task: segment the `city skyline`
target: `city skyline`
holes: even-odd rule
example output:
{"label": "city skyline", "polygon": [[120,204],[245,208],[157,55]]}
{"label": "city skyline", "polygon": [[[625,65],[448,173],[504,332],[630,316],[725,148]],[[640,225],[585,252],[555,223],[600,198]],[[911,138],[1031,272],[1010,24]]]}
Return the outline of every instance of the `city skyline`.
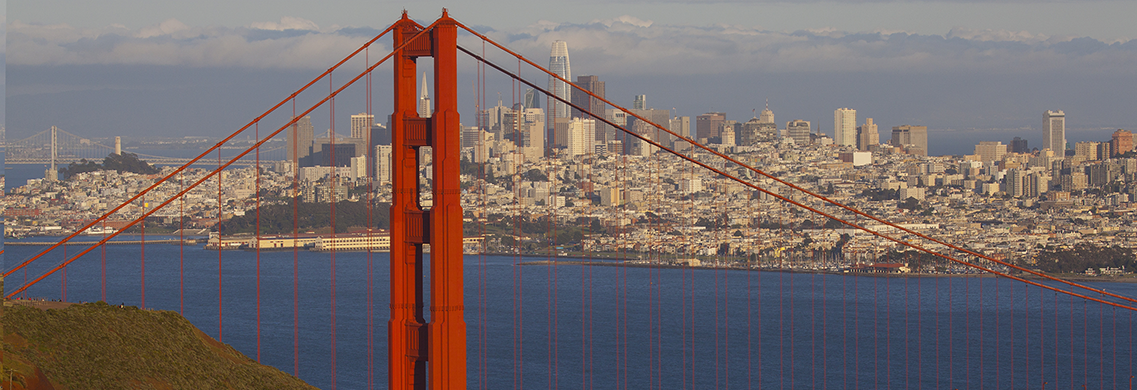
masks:
{"label": "city skyline", "polygon": [[[1020,136],[1036,147],[1043,145],[1038,110],[1062,109],[1074,115],[1066,127],[1068,143],[1107,140],[1114,130],[1137,128],[1128,113],[1130,102],[1125,80],[1137,81],[1137,71],[1119,66],[1137,57],[1137,42],[1120,30],[1113,36],[1098,31],[1060,36],[1042,32],[1001,30],[998,24],[965,26],[941,32],[895,30],[883,25],[860,32],[803,24],[798,31],[763,28],[769,21],[760,17],[753,26],[686,23],[673,20],[654,21],[631,14],[588,20],[544,22],[539,16],[523,26],[478,27],[539,63],[553,41],[562,40],[572,47],[579,74],[597,75],[605,84],[607,98],[630,109],[636,96],[645,95],[648,106],[689,117],[708,112],[725,112],[728,120],[744,122],[769,99],[780,116],[810,121],[814,131],[834,136],[826,111],[848,106],[886,128],[906,124],[929,126],[930,154],[966,154],[978,141],[1004,141]],[[182,21],[176,13],[160,23],[138,26],[145,17],[122,16],[117,26],[70,22],[66,17],[49,18],[28,4],[15,4],[9,15],[7,99],[13,118],[5,118],[13,140],[55,126],[92,137],[193,134],[213,136],[230,132],[316,74],[331,61],[377,33],[380,26],[350,27],[314,22],[299,14],[273,22],[253,21],[229,27]],[[328,42],[320,51],[280,58],[277,53],[304,46],[316,38]],[[501,92],[508,103],[521,98],[510,96],[508,84],[487,84],[486,98]],[[389,103],[387,94],[376,94],[373,114],[382,118]],[[226,60],[202,61],[208,55],[244,48],[246,52]],[[233,36],[245,46],[229,48],[210,44]],[[157,40],[186,50],[177,56],[160,50]],[[461,104],[465,124],[473,124],[473,103]],[[315,127],[326,128],[327,118],[313,112]],[[472,93],[459,89],[461,102],[472,102]],[[1047,58],[1044,65],[1026,60],[1031,56]],[[987,61],[974,56],[980,51],[995,56]],[[362,112],[364,107],[359,101],[347,111]],[[936,64],[910,61],[923,55]],[[150,60],[140,59],[131,52],[150,53]],[[87,48],[93,38],[106,44]],[[378,77],[376,89],[390,81]],[[81,47],[90,55],[75,56]]]}

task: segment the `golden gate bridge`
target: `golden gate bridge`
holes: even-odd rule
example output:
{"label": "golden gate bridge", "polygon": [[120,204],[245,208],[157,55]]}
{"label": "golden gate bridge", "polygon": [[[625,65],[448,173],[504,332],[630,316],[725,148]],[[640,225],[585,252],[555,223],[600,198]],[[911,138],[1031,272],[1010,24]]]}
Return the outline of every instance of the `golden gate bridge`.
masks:
{"label": "golden gate bridge", "polygon": [[[750,272],[772,268],[761,260],[734,261],[714,270],[715,292],[719,295],[710,297],[682,296],[683,307],[679,312],[658,305],[663,296],[678,290],[685,295],[695,287],[690,266],[681,271],[681,282],[666,281],[662,271],[648,271],[648,283],[644,286],[627,286],[627,271],[601,283],[617,287],[599,299],[623,300],[615,313],[594,313],[593,261],[579,262],[580,279],[564,283],[579,283],[588,296],[581,296],[579,317],[563,325],[574,330],[568,333],[559,329],[556,249],[553,243],[557,233],[551,221],[558,220],[554,208],[546,208],[542,220],[516,206],[517,215],[504,216],[520,225],[535,220],[550,223],[545,257],[550,260],[547,302],[542,302],[550,317],[545,343],[549,351],[546,359],[530,354],[526,365],[520,240],[515,240],[516,262],[511,266],[515,291],[505,293],[505,299],[514,301],[513,318],[500,321],[514,334],[512,367],[495,367],[491,362],[505,363],[509,358],[488,355],[486,306],[490,304],[484,290],[488,282],[483,272],[486,260],[478,255],[477,297],[466,297],[468,258],[463,255],[463,236],[486,234],[484,211],[469,208],[486,208],[486,185],[462,187],[459,134],[458,67],[460,54],[471,60],[477,75],[475,95],[484,95],[487,70],[510,78],[515,93],[529,87],[659,150],[660,157],[685,162],[684,169],[663,171],[658,163],[648,174],[652,182],[662,182],[665,176],[691,175],[691,172],[712,172],[725,182],[741,186],[751,193],[761,193],[780,203],[842,224],[877,239],[881,246],[888,245],[927,254],[944,262],[1014,282],[1005,293],[1002,289],[990,293],[1016,295],[1014,288],[1023,288],[1012,305],[1023,305],[1028,317],[1015,321],[1011,310],[1010,326],[998,317],[939,328],[939,315],[935,327],[922,332],[1005,332],[1011,340],[1024,340],[1028,344],[1001,350],[984,357],[968,348],[964,356],[951,355],[959,349],[951,346],[943,364],[954,367],[958,360],[967,359],[969,370],[986,364],[996,372],[995,378],[979,377],[972,388],[1042,388],[1062,384],[1065,388],[1097,384],[1102,388],[1124,386],[1132,380],[1132,315],[1137,299],[1094,285],[1064,280],[946,241],[856,209],[678,134],[583,88],[576,90],[651,125],[637,132],[609,120],[602,113],[592,113],[523,77],[524,70],[573,84],[450,17],[444,10],[441,18],[426,26],[408,18],[405,11],[401,19],[319,76],[196,158],[188,159],[180,168],[167,173],[130,199],[88,223],[76,232],[26,259],[22,259],[3,275],[14,282],[17,272],[25,273],[8,298],[26,295],[31,287],[58,273],[63,274],[63,296],[66,297],[67,267],[77,261],[95,261],[88,255],[136,224],[141,228],[144,249],[146,217],[166,207],[183,207],[189,190],[205,184],[217,188],[217,207],[226,203],[222,198],[222,171],[227,167],[251,158],[255,167],[260,165],[260,147],[283,132],[296,131],[296,121],[314,111],[328,109],[331,128],[334,130],[336,100],[364,97],[367,113],[372,113],[372,74],[380,65],[389,64],[394,74],[392,117],[390,231],[382,232],[370,229],[374,224],[374,191],[366,191],[368,228],[363,234],[389,236],[390,310],[387,324],[387,389],[494,388],[494,383],[510,383],[516,388],[534,386],[524,378],[534,366],[546,365],[547,388],[560,388],[559,341],[579,337],[579,385],[591,389],[594,385],[617,388],[749,388],[767,386],[760,378],[793,376],[795,349],[810,349],[812,388],[825,388],[828,380],[859,386],[870,373],[859,369],[862,359],[867,367],[870,362],[859,352],[849,359],[849,339],[861,340],[855,335],[820,335],[815,327],[831,327],[826,316],[839,314],[810,311],[811,332],[801,328],[797,339],[784,337],[786,332],[793,336],[793,329],[779,331],[778,353],[789,352],[788,364],[784,357],[776,375],[769,361],[755,370],[748,357],[755,355],[750,337],[770,331],[750,325],[750,300],[755,294],[776,296],[778,306],[792,305],[794,297],[784,296],[780,285],[750,287]],[[940,380],[940,342],[935,343],[935,352],[920,350],[919,340],[907,338],[908,320],[905,318],[905,335],[896,340],[904,343],[904,358],[894,356],[891,347],[886,347],[884,368],[878,354],[871,363],[874,365],[871,375],[886,373],[886,384],[873,379],[877,387],[913,387],[909,381],[917,380],[915,387],[956,385],[960,382]],[[369,251],[366,264],[366,342],[345,346],[336,339],[337,299],[360,300],[359,296],[337,296],[336,249],[321,255],[329,267],[330,388],[336,388],[338,350],[357,347],[366,349],[368,388],[375,387],[373,261]],[[124,208],[137,203],[159,188],[176,189],[162,199],[148,199],[155,204],[127,225],[73,254],[64,254],[63,261],[54,263],[45,256],[79,236],[86,229],[95,228]],[[719,313],[732,297],[726,294],[727,274],[733,270],[746,270],[746,296],[733,298],[747,300],[746,348],[731,343],[729,331],[719,321],[729,322],[728,312]],[[299,250],[299,177],[295,178],[290,201],[294,210],[290,249],[293,251],[293,373],[300,373]],[[416,102],[418,60],[430,59],[434,76],[435,110],[428,117],[419,114]],[[242,317],[256,325],[256,359],[261,360],[261,246],[256,247],[255,273],[244,281],[256,286],[254,296],[240,296],[241,300],[256,299],[256,311]],[[906,362],[913,347],[920,353],[936,355],[935,379],[914,375]],[[254,133],[257,142],[240,153],[225,160],[211,158],[213,151],[241,134]],[[683,240],[682,227],[675,220],[645,220],[660,240]],[[696,382],[696,351],[714,350],[714,381]],[[217,338],[224,336],[222,298],[224,256],[219,244],[217,250]],[[591,156],[573,161],[586,180],[596,175],[614,175],[613,183],[630,180],[625,172],[592,172],[592,166],[600,156]],[[593,350],[593,327],[611,327],[617,330],[611,350]],[[724,359],[720,368],[719,355],[729,355],[730,347],[747,350],[746,376]],[[650,309],[645,329],[628,329],[628,312],[645,303]],[[103,154],[105,148],[64,132],[64,143],[77,146],[62,148],[70,151],[91,150]],[[191,165],[213,163],[217,168],[189,183],[181,175]],[[865,316],[864,321],[891,323],[900,319],[880,318],[879,313],[855,313],[850,317],[847,311],[839,317],[846,322]],[[845,353],[844,366],[818,369],[816,358]],[[12,144],[7,153],[26,146],[42,154],[42,134]],[[336,191],[328,203],[331,230],[328,233],[333,238],[350,234],[336,229]],[[390,34],[391,49],[372,62],[372,44]],[[145,250],[140,253],[140,306],[146,307]],[[646,364],[627,361],[629,348],[650,350]],[[477,312],[474,334],[467,331],[466,305],[473,304]],[[678,323],[683,333],[677,347],[664,324]],[[647,259],[637,264],[674,265],[663,261],[661,254],[646,252]],[[255,198],[255,237],[261,237],[259,189]],[[298,106],[298,95],[319,93],[309,107]],[[613,383],[594,383],[598,372],[613,372]],[[715,307],[712,319],[694,313],[705,306]],[[663,355],[681,355],[681,364],[667,365]],[[102,300],[106,300],[106,256],[103,257]],[[946,294],[937,281],[933,290],[919,292],[921,295]],[[260,124],[274,122],[270,117],[284,117],[262,134]],[[469,336],[475,337],[476,356],[468,356]],[[1090,375],[1091,356],[1095,357],[1100,376]],[[602,368],[609,360],[596,355],[616,355],[615,365]],[[1092,327],[1101,333],[1096,344],[1087,331]],[[1118,353],[1126,341],[1129,344],[1127,361]],[[579,200],[591,211],[592,201],[584,194]],[[363,65],[358,73],[350,73],[346,64]],[[474,175],[481,185],[487,181],[484,170]],[[476,96],[475,108],[484,108],[484,96]],[[1068,349],[1058,336],[1070,332]],[[333,76],[345,73],[348,81],[333,82]],[[624,224],[609,226],[620,237]],[[486,378],[495,375],[507,377],[501,381],[493,382]],[[713,332],[713,346],[701,344]],[[28,268],[44,271],[28,278]],[[1107,345],[1106,327],[1112,326],[1111,340]],[[628,378],[648,377],[647,385]],[[669,146],[663,140],[678,140],[679,146]],[[579,258],[592,259],[591,252],[579,253]],[[904,292],[886,291],[885,294],[908,294],[906,281]],[[1027,328],[1014,339],[1017,325]],[[1080,351],[1073,348],[1078,330]],[[1057,319],[1069,317],[1069,328]],[[1083,323],[1075,325],[1076,314],[1081,314]],[[460,34],[470,44],[458,45]],[[464,218],[475,221],[472,226],[464,226]],[[511,180],[518,182],[519,172],[513,172]],[[260,170],[256,170],[256,183],[260,186]],[[681,374],[679,382],[665,381]],[[491,60],[491,56],[505,57],[504,61]],[[326,95],[318,83],[327,83]],[[751,214],[762,216],[761,206]],[[170,262],[172,259],[151,259],[150,261]],[[36,161],[29,150],[27,161]],[[512,237],[522,237],[518,229]],[[631,339],[645,344],[632,345]],[[367,151],[374,162],[374,151]],[[521,160],[517,153],[508,156]]]}

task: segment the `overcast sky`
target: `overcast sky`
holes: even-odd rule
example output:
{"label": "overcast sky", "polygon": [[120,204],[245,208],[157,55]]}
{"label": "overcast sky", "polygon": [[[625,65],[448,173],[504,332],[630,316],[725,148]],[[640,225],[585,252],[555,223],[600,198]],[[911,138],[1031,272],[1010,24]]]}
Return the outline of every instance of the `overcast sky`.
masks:
{"label": "overcast sky", "polygon": [[[804,118],[831,134],[833,110],[842,106],[858,110],[858,124],[872,116],[885,134],[895,124],[920,124],[929,126],[932,154],[968,153],[976,141],[1025,137],[1038,147],[1043,110],[1066,110],[1069,141],[1104,140],[1114,128],[1135,129],[1137,62],[1137,2],[1131,1],[735,1],[657,1],[593,2],[491,0],[450,5],[451,16],[544,65],[552,40],[568,41],[573,75],[596,74],[606,82],[608,98],[629,106],[634,95],[647,94],[650,107],[676,109],[674,114],[693,116],[709,111],[725,111],[730,119],[745,121],[768,99],[779,123]],[[9,139],[18,139],[54,125],[83,136],[199,135],[218,136],[232,132],[381,31],[407,9],[411,17],[427,23],[440,14],[442,2],[352,1],[324,2],[298,1],[186,2],[110,0],[98,1],[9,1],[3,52],[6,63],[6,121]],[[337,129],[346,133],[347,115],[364,110],[362,89],[337,99]],[[389,70],[375,75],[374,111],[379,118],[390,112]],[[490,77],[485,96],[513,100],[510,84]],[[474,65],[469,60],[460,64],[460,85],[472,85]],[[472,92],[463,90],[462,116],[473,119]],[[318,127],[331,127],[326,110],[313,115]],[[369,55],[377,58],[391,48],[386,37]],[[482,45],[467,35],[460,44],[479,49]],[[348,79],[347,71],[336,73],[336,82]]]}

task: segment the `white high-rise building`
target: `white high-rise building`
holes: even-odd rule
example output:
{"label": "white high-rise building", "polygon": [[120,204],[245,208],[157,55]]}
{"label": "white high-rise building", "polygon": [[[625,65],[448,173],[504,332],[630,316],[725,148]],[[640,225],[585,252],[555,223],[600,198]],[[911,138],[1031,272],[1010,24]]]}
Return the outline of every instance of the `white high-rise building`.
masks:
{"label": "white high-rise building", "polygon": [[361,113],[351,116],[351,137],[356,138],[367,139],[369,131],[374,123],[374,116],[366,113]]}
{"label": "white high-rise building", "polygon": [[419,116],[423,118],[428,118],[432,116],[431,106],[431,102],[429,97],[427,80],[425,71],[422,80],[422,85],[419,102],[418,109]]}
{"label": "white high-rise building", "polygon": [[592,119],[586,119],[574,118],[569,124],[567,132],[567,154],[570,158],[592,152],[596,124],[596,120]]}
{"label": "white high-rise building", "polygon": [[380,185],[391,183],[392,167],[392,145],[376,145],[376,157],[375,161],[376,167],[376,180]]}
{"label": "white high-rise building", "polygon": [[358,156],[350,158],[350,178],[353,180],[362,180],[366,179],[367,175],[367,157],[363,155]]}
{"label": "white high-rise building", "polygon": [[761,113],[759,117],[759,122],[764,123],[775,123],[774,114],[769,108],[768,103],[768,98],[764,109]]}
{"label": "white high-rise building", "polygon": [[[558,40],[553,42],[548,70],[566,80],[571,80],[571,73],[567,43],[563,41]],[[550,76],[549,81],[548,90],[555,95],[567,101],[571,101],[571,91],[569,83],[562,81]],[[570,107],[564,103],[554,100],[553,105],[552,114],[557,118],[569,118],[570,112]]]}
{"label": "white high-rise building", "polygon": [[837,145],[844,146],[857,146],[856,117],[856,110],[845,108],[840,108],[834,111],[834,141]]}
{"label": "white high-rise building", "polygon": [[1062,156],[1065,152],[1066,141],[1065,136],[1065,115],[1062,110],[1054,111],[1048,110],[1044,112],[1043,135],[1043,150],[1048,149],[1055,151],[1057,155]]}

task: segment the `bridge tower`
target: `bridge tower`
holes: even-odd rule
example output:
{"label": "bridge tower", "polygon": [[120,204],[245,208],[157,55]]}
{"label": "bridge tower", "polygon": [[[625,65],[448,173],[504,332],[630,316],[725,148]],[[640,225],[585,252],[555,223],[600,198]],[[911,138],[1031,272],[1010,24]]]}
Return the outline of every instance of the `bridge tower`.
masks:
{"label": "bridge tower", "polygon": [[[406,11],[393,30],[394,47],[408,43],[394,54],[394,111],[392,115],[392,186],[393,198],[391,208],[391,318],[389,322],[389,384],[391,389],[466,389],[466,331],[463,296],[462,209],[460,203],[459,163],[460,153],[459,133],[460,127],[457,106],[457,24],[444,9],[442,17],[427,31],[415,38],[424,28],[407,17]],[[416,60],[420,57],[433,57],[435,94],[435,111],[428,116],[419,114],[416,90]],[[433,159],[432,203],[428,208],[420,203],[419,182],[420,150],[429,146]],[[424,248],[427,244],[430,250],[430,323],[425,320],[423,285]]]}
{"label": "bridge tower", "polygon": [[45,180],[50,181],[58,181],[58,176],[57,165],[56,165],[58,145],[57,144],[57,137],[58,129],[56,126],[52,126],[50,130],[51,144],[50,143],[51,152],[50,150],[51,156],[50,165],[45,172]]}

